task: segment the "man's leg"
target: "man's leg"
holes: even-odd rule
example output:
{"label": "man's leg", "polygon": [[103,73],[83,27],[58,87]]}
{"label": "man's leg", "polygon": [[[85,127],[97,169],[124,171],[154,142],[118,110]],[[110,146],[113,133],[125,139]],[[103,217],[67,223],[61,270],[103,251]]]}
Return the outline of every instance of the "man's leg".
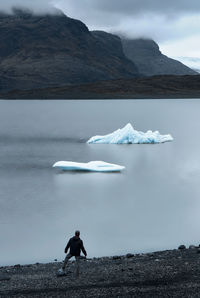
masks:
{"label": "man's leg", "polygon": [[72,256],[71,254],[67,254],[65,258],[64,263],[62,267],[63,270],[65,270],[65,268],[69,260]]}
{"label": "man's leg", "polygon": [[80,257],[78,256],[75,257],[76,261],[76,277],[79,277],[80,269]]}

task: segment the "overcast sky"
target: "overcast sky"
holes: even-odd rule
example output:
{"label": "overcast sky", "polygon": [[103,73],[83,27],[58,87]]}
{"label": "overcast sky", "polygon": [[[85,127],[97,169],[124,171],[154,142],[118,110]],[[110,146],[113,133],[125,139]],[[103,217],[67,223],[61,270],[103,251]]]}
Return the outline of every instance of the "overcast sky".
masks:
{"label": "overcast sky", "polygon": [[114,0],[5,0],[0,0],[0,9],[6,11],[10,11],[12,6],[26,6],[38,13],[51,12],[54,5],[62,9],[68,16],[82,20],[91,29],[100,29],[112,32],[119,32],[131,37],[140,37],[151,38],[158,42],[163,52],[172,57],[185,56],[200,57],[200,0]]}

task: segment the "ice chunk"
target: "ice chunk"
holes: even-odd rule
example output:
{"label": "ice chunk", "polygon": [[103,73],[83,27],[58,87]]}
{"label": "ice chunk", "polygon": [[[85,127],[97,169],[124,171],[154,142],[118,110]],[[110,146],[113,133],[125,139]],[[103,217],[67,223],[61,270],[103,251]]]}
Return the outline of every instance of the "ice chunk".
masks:
{"label": "ice chunk", "polygon": [[93,161],[86,163],[80,163],[68,161],[58,161],[60,162],[56,162],[53,166],[54,168],[58,168],[65,171],[85,171],[104,172],[117,172],[122,170],[126,168],[125,167],[120,165],[112,164],[101,161]]}
{"label": "ice chunk", "polygon": [[158,143],[163,143],[169,141],[173,141],[173,137],[170,134],[166,135],[162,135],[157,131],[153,132],[150,130],[145,133],[140,131],[134,130],[134,129],[130,123],[128,123],[124,128],[116,130],[113,133],[102,136],[97,135],[89,139],[87,143],[112,144],[136,144],[149,143],[153,144]]}

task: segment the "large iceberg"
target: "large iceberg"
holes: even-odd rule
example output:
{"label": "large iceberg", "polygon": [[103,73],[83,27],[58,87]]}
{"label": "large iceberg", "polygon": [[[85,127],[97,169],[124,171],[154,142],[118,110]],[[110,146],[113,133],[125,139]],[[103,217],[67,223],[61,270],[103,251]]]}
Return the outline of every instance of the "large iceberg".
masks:
{"label": "large iceberg", "polygon": [[173,137],[169,134],[165,135],[161,135],[158,131],[153,132],[150,130],[145,133],[140,131],[134,130],[134,129],[130,123],[128,123],[124,128],[120,129],[117,130],[112,133],[102,136],[98,135],[91,138],[86,142],[90,144],[92,143],[107,144],[139,144],[148,143],[152,144],[159,143],[163,143],[169,141],[173,141]]}
{"label": "large iceberg", "polygon": [[107,163],[103,161],[93,161],[86,163],[80,163],[68,161],[59,161],[54,164],[53,167],[56,168],[66,171],[85,171],[104,172],[117,172],[121,171],[126,168],[125,167],[119,165]]}

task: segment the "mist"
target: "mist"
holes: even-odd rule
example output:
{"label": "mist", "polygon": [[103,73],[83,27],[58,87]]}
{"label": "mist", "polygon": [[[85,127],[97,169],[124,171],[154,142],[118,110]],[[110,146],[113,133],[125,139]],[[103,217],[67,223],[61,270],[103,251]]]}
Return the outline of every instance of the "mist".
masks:
{"label": "mist", "polygon": [[1,0],[0,5],[0,11],[4,13],[11,14],[13,13],[13,9],[18,8],[16,9],[28,10],[35,14],[39,14],[40,15],[48,13],[52,14],[56,13],[56,11],[55,6],[53,2],[49,0],[25,0],[9,0],[2,2]]}
{"label": "mist", "polygon": [[169,40],[186,38],[188,36],[194,35],[200,32],[200,5],[200,1],[194,0],[189,1],[183,0],[171,0],[167,1],[153,0],[124,0],[123,2],[120,0],[75,0],[20,0],[8,0],[0,3],[0,11],[8,13],[12,13],[14,7],[31,10],[34,14],[56,13],[56,8],[61,9],[67,16],[81,20],[88,26],[90,30],[102,30],[127,36],[125,37],[136,38],[140,37],[147,38],[151,38],[159,42],[168,42]]}

